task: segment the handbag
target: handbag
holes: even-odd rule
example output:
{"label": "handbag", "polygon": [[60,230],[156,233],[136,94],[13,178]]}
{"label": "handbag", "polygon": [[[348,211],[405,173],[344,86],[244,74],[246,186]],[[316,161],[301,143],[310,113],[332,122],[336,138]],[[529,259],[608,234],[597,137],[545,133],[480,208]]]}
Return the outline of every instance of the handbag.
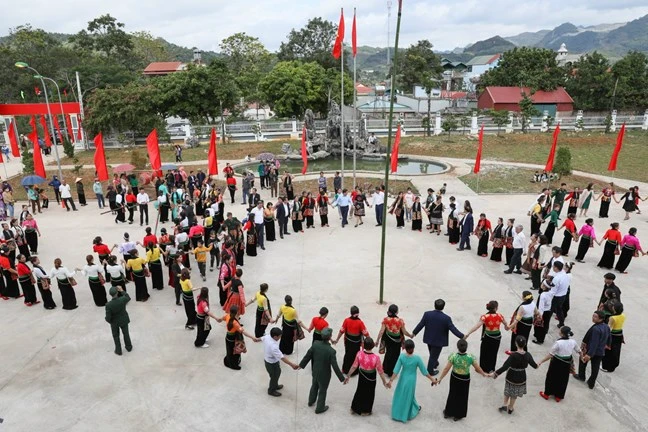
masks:
{"label": "handbag", "polygon": [[384,340],[384,339],[381,338],[379,345],[379,354],[381,354],[381,355],[386,353],[386,344]]}
{"label": "handbag", "polygon": [[240,339],[235,341],[234,347],[233,351],[234,355],[239,355],[247,352],[247,350],[245,342],[243,339]]}
{"label": "handbag", "polygon": [[620,249],[617,247],[614,252],[614,255],[620,255]]}
{"label": "handbag", "polygon": [[102,273],[98,272],[98,278],[101,285],[104,285],[106,282],[105,278]]}
{"label": "handbag", "polygon": [[146,277],[150,277],[151,275],[151,274],[148,268],[146,267],[143,268],[144,276]]}
{"label": "handbag", "polygon": [[542,327],[544,326],[544,322],[543,317],[541,314],[539,314],[535,316],[533,324],[536,327]]}
{"label": "handbag", "polygon": [[305,338],[305,335],[303,330],[301,326],[297,323],[296,331],[294,333],[293,339],[295,342],[299,340],[301,340]]}
{"label": "handbag", "polygon": [[71,286],[76,286],[77,284],[77,282],[74,277],[70,277],[68,278],[68,282],[69,282]]}
{"label": "handbag", "polygon": [[265,310],[264,313],[262,315],[260,322],[261,326],[265,326],[269,325],[270,321],[270,319],[268,316],[268,312],[267,314]]}

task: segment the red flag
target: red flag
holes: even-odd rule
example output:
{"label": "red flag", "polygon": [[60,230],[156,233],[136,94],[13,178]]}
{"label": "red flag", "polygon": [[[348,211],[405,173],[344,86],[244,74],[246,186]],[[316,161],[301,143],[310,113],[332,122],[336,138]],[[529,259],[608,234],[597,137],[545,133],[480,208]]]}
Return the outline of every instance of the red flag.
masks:
{"label": "red flag", "polygon": [[33,145],[33,151],[34,173],[46,179],[46,174],[44,164],[43,162],[41,149],[38,140],[38,136],[37,125],[35,116],[31,117],[30,124],[32,127],[32,132],[28,138],[32,141]]}
{"label": "red flag", "polygon": [[305,126],[304,126],[302,131],[301,150],[302,162],[303,160],[302,175],[306,173],[308,165],[308,161],[307,144],[306,146],[307,138],[307,131]]}
{"label": "red flag", "polygon": [[354,15],[352,29],[352,50],[353,56],[355,59],[357,52],[357,40],[356,21],[356,17],[355,8],[354,11]]}
{"label": "red flag", "polygon": [[67,94],[66,89],[63,89],[63,94],[66,98],[67,96]]}
{"label": "red flag", "polygon": [[77,120],[78,124],[77,135],[77,141],[82,141],[82,131],[81,120],[78,116]]}
{"label": "red flag", "polygon": [[218,173],[217,145],[217,134],[215,128],[212,128],[211,132],[209,148],[208,153],[208,173],[211,177],[211,175],[217,175]]}
{"label": "red flag", "polygon": [[8,134],[10,142],[12,154],[15,158],[20,156],[20,151],[16,134],[15,124],[13,120],[11,120],[9,127]]}
{"label": "red flag", "polygon": [[59,142],[61,142],[62,144],[63,138],[58,122],[58,119],[55,117],[53,122],[56,132],[58,136]]}
{"label": "red flag", "polygon": [[545,168],[545,171],[548,173],[552,172],[554,163],[558,139],[560,132],[560,124],[558,124],[555,129],[553,135],[553,141],[551,149],[548,158]]}
{"label": "red flag", "polygon": [[40,116],[40,123],[43,129],[44,135],[45,145],[46,143],[47,147],[51,147],[52,143],[50,134],[48,130],[48,126],[46,120],[44,116]]}
{"label": "red flag", "polygon": [[394,145],[391,155],[391,173],[393,173],[397,171],[398,165],[398,157],[401,135],[401,127],[399,123],[395,138]]}
{"label": "red flag", "polygon": [[159,147],[158,140],[157,130],[153,129],[146,139],[147,149],[152,170],[159,171],[161,167],[161,160]]}
{"label": "red flag", "polygon": [[483,144],[484,130],[484,126],[483,123],[478,136],[479,137],[478,144],[478,149],[476,158],[473,172],[476,174],[480,172],[482,154]]}
{"label": "red flag", "polygon": [[100,132],[94,139],[95,148],[94,161],[95,167],[99,181],[105,181],[109,179],[109,176],[106,161],[102,133]]}
{"label": "red flag", "polygon": [[35,86],[34,89],[36,95],[39,96],[41,95],[41,91],[39,87],[37,86]]}
{"label": "red flag", "polygon": [[64,115],[67,129],[68,140],[73,143],[74,143],[74,135],[72,126],[71,121],[69,115]]}
{"label": "red flag", "polygon": [[339,59],[342,54],[344,38],[345,30],[345,26],[344,19],[343,10],[342,10],[338,28],[338,30],[335,42],[333,49],[332,54],[335,59]]}
{"label": "red flag", "polygon": [[625,133],[625,123],[623,123],[618,135],[617,138],[616,146],[612,155],[608,168],[609,171],[615,171],[617,167],[617,162],[619,154],[621,150]]}

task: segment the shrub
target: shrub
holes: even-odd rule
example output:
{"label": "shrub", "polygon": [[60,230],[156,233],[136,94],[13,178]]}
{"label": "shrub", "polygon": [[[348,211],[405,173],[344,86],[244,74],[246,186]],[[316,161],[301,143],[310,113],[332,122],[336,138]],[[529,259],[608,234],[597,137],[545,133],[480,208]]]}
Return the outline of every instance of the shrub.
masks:
{"label": "shrub", "polygon": [[147,160],[139,149],[133,149],[131,153],[131,157],[130,162],[133,165],[138,169],[144,169],[146,168]]}
{"label": "shrub", "polygon": [[553,172],[561,175],[562,176],[566,175],[571,174],[572,170],[572,157],[569,148],[565,147],[558,147]]}
{"label": "shrub", "polygon": [[23,175],[29,175],[34,173],[34,164],[33,155],[30,151],[30,148],[34,148],[33,147],[30,142],[29,145],[22,148],[22,153]]}
{"label": "shrub", "polygon": [[74,158],[75,149],[74,146],[69,139],[65,138],[63,142],[63,149],[64,153],[67,157],[71,159]]}

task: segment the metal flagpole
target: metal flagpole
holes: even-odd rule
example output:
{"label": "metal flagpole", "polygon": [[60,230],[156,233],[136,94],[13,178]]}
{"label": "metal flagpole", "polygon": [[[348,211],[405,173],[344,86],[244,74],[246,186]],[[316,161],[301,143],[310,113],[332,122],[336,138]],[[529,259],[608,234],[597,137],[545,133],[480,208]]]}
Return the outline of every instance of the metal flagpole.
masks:
{"label": "metal flagpole", "polygon": [[390,110],[389,115],[387,150],[385,160],[385,199],[383,207],[383,216],[381,246],[380,269],[380,280],[379,303],[384,304],[384,284],[385,262],[386,236],[387,201],[390,164],[391,149],[393,134],[393,118],[395,91],[395,77],[397,73],[398,48],[402,11],[402,0],[399,1],[393,60],[393,64],[391,68]]}
{"label": "metal flagpole", "polygon": [[[345,137],[344,116],[343,112],[344,108],[344,39],[341,42],[341,102],[340,106],[341,116],[341,132],[340,130],[341,138],[341,183],[343,189],[344,187],[344,170],[345,148]],[[338,28],[338,32],[340,31]],[[343,15],[343,8],[342,13]]]}
{"label": "metal flagpole", "polygon": [[[356,60],[356,56],[354,53],[353,58],[353,122],[353,187],[355,190],[356,184],[356,152],[357,130],[357,110],[356,106],[357,98],[357,91],[356,87],[357,77]],[[353,23],[355,28],[356,20],[355,22],[356,12],[356,8],[354,8],[354,19]]]}
{"label": "metal flagpole", "polygon": [[[80,77],[79,73],[77,70],[76,75],[77,86],[79,95],[80,115],[81,120],[83,125],[85,119],[83,101],[83,94],[81,90]],[[88,150],[89,148],[87,140],[87,136],[85,132],[81,126],[78,127],[81,131],[82,141],[85,149]]]}

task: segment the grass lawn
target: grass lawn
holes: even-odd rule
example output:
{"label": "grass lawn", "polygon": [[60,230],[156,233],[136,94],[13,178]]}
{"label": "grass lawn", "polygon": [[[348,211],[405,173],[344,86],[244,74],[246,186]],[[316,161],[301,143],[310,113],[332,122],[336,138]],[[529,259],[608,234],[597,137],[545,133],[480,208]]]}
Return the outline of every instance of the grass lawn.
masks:
{"label": "grass lawn", "polygon": [[561,183],[566,183],[568,187],[577,186],[582,189],[590,183],[594,183],[594,189],[597,193],[607,184],[586,177],[571,175],[561,177],[559,181],[554,181],[550,183],[534,183],[530,181],[533,177],[535,170],[531,169],[498,166],[497,165],[482,165],[479,181],[479,188],[477,188],[477,175],[472,173],[459,178],[475,192],[479,189],[479,193],[540,193],[543,187],[555,187]]}

